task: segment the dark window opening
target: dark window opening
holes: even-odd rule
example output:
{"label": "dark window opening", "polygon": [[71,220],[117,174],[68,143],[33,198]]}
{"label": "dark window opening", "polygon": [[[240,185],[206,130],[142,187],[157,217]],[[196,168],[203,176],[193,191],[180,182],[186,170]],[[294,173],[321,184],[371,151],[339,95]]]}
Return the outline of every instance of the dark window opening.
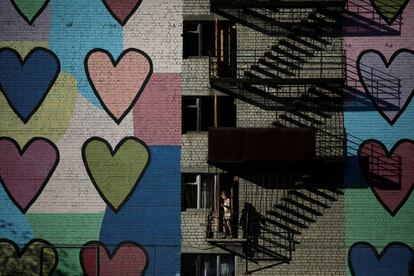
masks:
{"label": "dark window opening", "polygon": [[216,255],[212,254],[181,254],[181,276],[235,276],[235,265],[234,256],[227,254]]}
{"label": "dark window opening", "polygon": [[214,127],[214,97],[183,97],[182,102],[182,134],[191,131],[207,131],[209,127]]}
{"label": "dark window opening", "polygon": [[183,186],[182,189],[183,193],[182,197],[182,210],[191,209],[210,209],[214,208],[215,200],[215,174],[201,174],[183,173],[182,176],[182,182]]}
{"label": "dark window opening", "polygon": [[215,44],[215,21],[184,21],[183,26],[183,58],[187,58],[190,56],[209,56],[209,53],[214,54]]}
{"label": "dark window opening", "polygon": [[234,98],[225,96],[220,96],[222,97],[218,97],[217,107],[218,111],[217,110],[218,122],[218,127],[236,127],[236,107]]}
{"label": "dark window opening", "polygon": [[[236,106],[233,98],[228,96],[208,97],[210,96],[200,97],[184,96],[182,99],[182,134],[193,131],[193,132],[208,131],[208,128],[213,127],[236,127]],[[217,100],[217,104],[215,106],[215,100]]]}

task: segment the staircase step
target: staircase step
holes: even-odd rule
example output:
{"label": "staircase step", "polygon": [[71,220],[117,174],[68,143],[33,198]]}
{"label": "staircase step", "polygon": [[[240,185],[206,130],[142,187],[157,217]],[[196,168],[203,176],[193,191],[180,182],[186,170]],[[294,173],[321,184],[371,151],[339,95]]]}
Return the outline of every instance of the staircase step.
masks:
{"label": "staircase step", "polygon": [[289,61],[287,61],[275,55],[274,56],[271,52],[267,52],[263,55],[266,57],[277,62],[278,63],[280,63],[292,68],[293,69],[300,69],[301,67]]}
{"label": "staircase step", "polygon": [[288,206],[280,205],[275,205],[274,208],[279,209],[287,213],[292,213],[290,214],[294,215],[299,218],[310,223],[312,223],[316,222],[315,220],[304,215],[294,210],[287,207]]}
{"label": "staircase step", "polygon": [[322,125],[325,124],[321,121],[311,117],[307,115],[302,112],[295,110],[289,110],[286,112],[288,112],[305,120],[317,125]]}
{"label": "staircase step", "polygon": [[327,17],[336,21],[340,21],[342,18],[342,13],[339,12],[326,9],[318,9],[317,12]]}
{"label": "staircase step", "polygon": [[279,116],[280,119],[284,120],[293,124],[297,126],[298,127],[306,128],[310,126],[308,126],[294,119],[282,114],[282,115]]}
{"label": "staircase step", "polygon": [[261,220],[263,220],[267,222],[265,223],[269,223],[273,225],[283,229],[290,233],[292,233],[296,235],[301,235],[301,232],[298,231],[288,226],[266,217]]}
{"label": "staircase step", "polygon": [[272,244],[277,246],[278,247],[282,248],[290,252],[291,251],[295,250],[294,249],[289,247],[288,245],[285,245],[269,238],[264,236],[265,235],[259,235],[258,238]]}
{"label": "staircase step", "polygon": [[[325,119],[329,119],[333,117],[329,114],[323,112],[319,110],[324,110],[323,105],[322,107],[321,103],[316,102],[311,104],[316,105],[320,108],[315,109],[315,108],[310,109],[309,113],[310,112],[313,113]],[[307,106],[302,102],[297,102],[296,105],[298,106],[299,110],[300,108],[305,109]],[[308,95],[305,94],[301,96],[301,98],[309,101],[310,100]],[[326,105],[325,106],[326,108]]]}
{"label": "staircase step", "polygon": [[322,213],[301,203],[296,201],[291,198],[283,198],[282,200],[288,203],[296,206],[316,216],[322,216]]}
{"label": "staircase step", "polygon": [[272,210],[266,212],[268,213],[268,214],[283,220],[298,227],[303,228],[309,228],[308,226],[293,219],[286,216],[275,211],[270,211]]}
{"label": "staircase step", "polygon": [[244,76],[245,76],[250,79],[254,80],[255,79],[262,79],[261,77],[256,75],[257,74],[254,74],[250,71],[246,71],[244,72]]}
{"label": "staircase step", "polygon": [[324,203],[320,201],[310,197],[298,191],[289,191],[288,193],[292,195],[307,201],[311,203],[319,206],[325,208],[330,208],[330,206],[329,206]]}
{"label": "staircase step", "polygon": [[244,12],[249,15],[267,23],[269,26],[269,24],[283,29],[288,30],[289,26],[289,24],[288,23],[280,22],[273,18],[256,11],[250,8],[243,8],[243,12]]}
{"label": "staircase step", "polygon": [[273,47],[272,45],[272,51],[274,51],[283,55],[290,58],[291,59],[296,60],[298,62],[302,63],[306,63],[306,60],[294,54],[282,49],[278,46],[274,45]]}
{"label": "staircase step", "polygon": [[[250,79],[255,80],[265,80],[265,79],[255,74],[250,71],[245,71],[244,74],[244,76]],[[280,89],[281,87],[276,84],[272,83],[267,83],[266,86],[271,87],[275,89]]]}
{"label": "staircase step", "polygon": [[324,19],[319,17],[314,13],[313,13],[309,15],[309,19],[310,19],[314,21],[319,24],[320,24],[320,26],[327,28],[331,28],[331,25],[338,24],[338,22],[330,22]]}
{"label": "staircase step", "polygon": [[334,188],[323,188],[333,193],[340,195],[344,195],[344,192],[342,190]]}
{"label": "staircase step", "polygon": [[269,228],[262,225],[260,227],[261,232],[262,231],[264,231],[278,237],[287,241],[289,241],[293,243],[294,244],[300,244],[300,242],[294,239],[293,235],[288,235],[287,237],[286,232],[276,232],[273,230]]}
{"label": "staircase step", "polygon": [[275,70],[280,72],[286,75],[291,76],[295,76],[295,73],[292,72],[287,69],[283,68],[278,66],[277,63],[273,63],[268,61],[264,58],[261,58],[257,61],[261,64]]}
{"label": "staircase step", "polygon": [[278,260],[281,261],[285,262],[289,262],[290,260],[288,256],[284,256],[279,254],[278,253],[271,250],[263,246],[259,245],[255,245],[255,248],[257,251],[269,256],[270,257],[272,257],[272,261]]}
{"label": "staircase step", "polygon": [[297,42],[308,47],[308,48],[312,48],[317,51],[321,51],[325,50],[323,48],[308,41],[299,37],[294,35],[293,33],[289,33],[287,36],[288,38]]}
{"label": "staircase step", "polygon": [[286,46],[288,48],[292,49],[305,55],[311,57],[315,55],[313,53],[299,47],[300,46],[295,45],[284,39],[283,39],[279,41],[280,44]]}
{"label": "staircase step", "polygon": [[316,96],[317,96],[322,99],[327,101],[328,102],[336,103],[340,103],[342,102],[342,98],[333,97],[329,96],[322,92],[317,90],[318,89],[308,89],[308,91],[307,92]]}
{"label": "staircase step", "polygon": [[255,71],[260,73],[270,78],[275,79],[279,79],[281,78],[277,75],[268,71],[265,69],[257,65],[252,65],[250,68]]}
{"label": "staircase step", "polygon": [[275,122],[272,122],[272,126],[279,128],[287,128],[287,126],[286,126],[281,123],[277,121],[273,121]]}
{"label": "staircase step", "polygon": [[335,197],[323,192],[323,191],[317,189],[312,187],[303,187],[308,191],[323,197],[331,201],[337,201],[337,197],[336,199]]}

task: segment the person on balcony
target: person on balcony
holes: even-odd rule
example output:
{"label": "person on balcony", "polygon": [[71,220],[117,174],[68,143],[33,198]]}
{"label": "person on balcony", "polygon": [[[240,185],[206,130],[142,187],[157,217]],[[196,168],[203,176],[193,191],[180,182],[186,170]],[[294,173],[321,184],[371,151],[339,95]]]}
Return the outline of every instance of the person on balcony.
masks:
{"label": "person on balcony", "polygon": [[232,230],[231,223],[232,215],[231,202],[229,197],[228,196],[227,192],[223,190],[221,194],[221,198],[223,199],[223,203],[220,205],[222,206],[224,210],[223,223],[223,232],[225,235],[225,237],[227,237],[231,238],[232,236]]}

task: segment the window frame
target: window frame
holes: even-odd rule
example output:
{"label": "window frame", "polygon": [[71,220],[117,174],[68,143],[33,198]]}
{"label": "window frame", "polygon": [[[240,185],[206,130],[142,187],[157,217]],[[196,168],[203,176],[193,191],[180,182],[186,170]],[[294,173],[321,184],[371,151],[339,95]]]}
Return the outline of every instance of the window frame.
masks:
{"label": "window frame", "polygon": [[[215,25],[217,21],[211,20],[184,20],[183,23],[183,59],[187,59],[193,57],[207,57],[210,55],[203,55],[204,50],[203,39],[204,32],[203,28],[203,24],[210,24]],[[198,36],[198,40],[197,55],[185,55],[185,45],[184,39],[186,34],[197,34]],[[214,45],[213,49],[206,49],[206,52],[211,52],[211,55],[215,55],[216,41],[216,34],[214,30],[212,39],[214,40],[213,45]],[[185,25],[186,24],[197,24],[197,30],[191,31],[184,31]]]}
{"label": "window frame", "polygon": [[196,271],[200,274],[194,276],[203,276],[208,272],[204,269],[206,269],[205,262],[206,264],[206,256],[210,256],[215,257],[216,261],[215,260],[216,267],[215,271],[215,275],[220,276],[221,276],[221,274],[220,270],[222,262],[221,258],[222,256],[231,257],[233,261],[233,275],[236,275],[237,265],[237,261],[236,256],[235,256],[231,254],[205,254],[199,253],[201,254],[193,253],[189,254],[187,253],[183,253],[186,255],[193,255],[195,260],[196,260]]}
{"label": "window frame", "polygon": [[[213,209],[214,211],[216,204],[216,198],[217,190],[216,192],[218,174],[200,173],[182,173],[182,179],[185,179],[184,175],[195,175],[196,177],[196,182],[187,182],[183,181],[183,185],[184,193],[186,192],[186,185],[192,185],[197,186],[197,191],[196,208],[192,208],[186,207],[183,211],[189,210],[194,210]],[[203,185],[202,178],[203,176],[208,177],[212,177],[213,179],[213,187],[211,187],[212,191],[212,202],[211,207],[209,207],[201,206],[206,204],[205,201],[207,200],[203,200],[202,185]],[[205,184],[208,185],[209,183]]]}

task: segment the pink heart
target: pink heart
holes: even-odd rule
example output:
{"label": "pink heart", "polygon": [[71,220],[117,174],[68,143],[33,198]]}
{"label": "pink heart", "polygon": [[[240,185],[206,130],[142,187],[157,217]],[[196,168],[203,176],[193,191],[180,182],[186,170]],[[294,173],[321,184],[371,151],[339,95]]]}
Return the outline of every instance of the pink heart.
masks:
{"label": "pink heart", "polygon": [[23,214],[27,211],[41,193],[57,166],[59,161],[59,155],[57,147],[49,140],[44,138],[33,138],[21,149],[17,142],[11,138],[3,137],[0,140],[0,180],[5,190],[10,198]]}
{"label": "pink heart", "polygon": [[[387,149],[381,142],[374,140],[368,140],[361,144],[359,148],[359,155],[361,167],[365,177],[377,199],[390,214],[394,216],[404,204],[411,194],[414,187],[414,141],[406,139],[402,139],[395,144],[389,153]],[[368,164],[363,162],[364,156]]]}
{"label": "pink heart", "polygon": [[85,244],[81,250],[80,255],[81,263],[84,273],[88,276],[98,275],[103,276],[122,275],[126,276],[131,275],[144,275],[145,270],[147,269],[148,259],[146,252],[141,246],[134,242],[128,241],[118,244],[111,254],[105,245],[98,241],[92,241]]}
{"label": "pink heart", "polygon": [[142,1],[143,0],[103,0],[103,2],[106,7],[113,17],[117,20],[120,25],[124,26],[127,22],[129,18],[133,15],[140,5]]}
{"label": "pink heart", "polygon": [[104,109],[118,125],[133,107],[147,84],[152,74],[153,70],[152,62],[147,54],[139,50],[130,48],[123,52],[116,61],[113,58],[108,51],[101,49],[94,49],[88,53],[85,59],[85,69],[90,83],[96,95]]}

